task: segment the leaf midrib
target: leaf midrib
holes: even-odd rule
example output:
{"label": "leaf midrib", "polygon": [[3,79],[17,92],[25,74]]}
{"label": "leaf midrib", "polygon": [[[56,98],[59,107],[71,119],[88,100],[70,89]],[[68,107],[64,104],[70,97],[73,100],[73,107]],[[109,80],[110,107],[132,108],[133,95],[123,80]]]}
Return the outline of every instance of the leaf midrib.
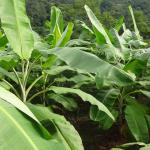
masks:
{"label": "leaf midrib", "polygon": [[66,144],[70,150],[74,150],[72,148],[72,146],[63,133],[55,121],[54,122],[54,123],[57,129],[57,132],[59,132],[63,139],[63,140]]}
{"label": "leaf midrib", "polygon": [[13,116],[10,115],[8,111],[7,113],[7,110],[6,110],[1,107],[0,106],[0,110],[11,120],[16,127],[17,129],[18,127],[18,131],[20,131],[24,136],[33,148],[33,150],[39,150],[35,144],[29,136],[19,124],[13,117]]}
{"label": "leaf midrib", "polygon": [[15,0],[13,0],[14,12],[16,22],[17,26],[17,30],[19,38],[20,43],[21,45],[20,44],[21,48],[20,46],[21,54],[23,57],[23,53],[22,46],[23,44],[21,43],[23,43],[22,40],[21,36],[20,31],[19,23],[17,17],[18,19],[17,13],[15,8],[16,8]]}

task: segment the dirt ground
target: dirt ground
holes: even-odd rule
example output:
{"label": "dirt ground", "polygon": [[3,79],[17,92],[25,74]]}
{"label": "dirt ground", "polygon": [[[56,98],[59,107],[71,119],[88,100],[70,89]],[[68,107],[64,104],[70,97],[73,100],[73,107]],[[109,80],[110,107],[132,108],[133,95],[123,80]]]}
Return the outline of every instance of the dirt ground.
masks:
{"label": "dirt ground", "polygon": [[82,139],[85,150],[109,150],[114,147],[118,146],[118,145],[126,143],[126,138],[125,140],[124,136],[120,135],[119,131],[119,127],[115,126],[111,129],[107,131],[103,131],[101,130],[96,122],[90,120],[88,113],[89,113],[89,105],[84,103],[85,104],[80,104],[79,108],[81,109],[77,112],[76,113],[72,112],[61,112],[61,114],[65,116],[74,126],[79,133]]}

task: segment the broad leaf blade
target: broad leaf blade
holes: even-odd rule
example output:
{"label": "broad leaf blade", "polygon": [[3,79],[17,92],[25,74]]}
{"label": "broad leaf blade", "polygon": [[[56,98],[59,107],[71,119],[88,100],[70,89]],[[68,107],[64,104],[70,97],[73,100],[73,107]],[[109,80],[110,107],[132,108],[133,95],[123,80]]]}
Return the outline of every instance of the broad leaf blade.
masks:
{"label": "broad leaf blade", "polygon": [[1,99],[11,104],[19,110],[24,113],[38,123],[40,128],[42,132],[44,137],[47,139],[51,138],[51,136],[49,132],[45,129],[39,121],[30,110],[19,98],[12,93],[8,91],[2,87],[0,85],[0,99]]}
{"label": "broad leaf blade", "polygon": [[123,25],[124,21],[124,17],[122,15],[117,21],[115,24],[115,27],[114,28],[119,32],[121,28]]}
{"label": "broad leaf blade", "polygon": [[29,107],[37,118],[41,121],[44,120],[48,120],[52,121],[57,131],[56,135],[55,133],[55,138],[62,142],[65,147],[65,150],[84,150],[83,146],[82,141],[78,133],[72,125],[63,117],[59,115],[52,113],[48,108],[39,106],[35,106],[30,104],[28,104]]}
{"label": "broad leaf blade", "polygon": [[51,23],[50,21],[51,25],[50,28],[50,32],[53,33],[56,27],[56,25],[58,25],[58,29],[59,27],[61,34],[63,31],[64,27],[63,16],[61,10],[55,6],[54,5],[51,9]]}
{"label": "broad leaf blade", "polygon": [[37,119],[25,104],[16,96],[12,93],[6,90],[2,87],[0,87],[0,98],[4,100],[5,101],[6,101],[11,104],[18,109],[33,119],[37,122],[39,122]]}
{"label": "broad leaf blade", "polygon": [[16,83],[18,83],[17,79],[14,74],[15,73],[11,73],[6,70],[5,69],[0,67],[0,74],[1,74],[9,78]]}
{"label": "broad leaf blade", "polygon": [[49,98],[54,100],[56,102],[62,105],[66,110],[73,111],[77,109],[78,107],[78,106],[75,100],[74,99],[63,95],[57,94],[51,93],[53,94],[49,94],[48,96]]}
{"label": "broad leaf blade", "polygon": [[59,27],[57,23],[56,26],[54,30],[54,33],[52,34],[54,34],[53,47],[55,47],[60,39],[61,39],[62,35]]}
{"label": "broad leaf blade", "polygon": [[149,144],[144,147],[140,148],[140,150],[150,150],[150,145]]}
{"label": "broad leaf blade", "polygon": [[63,33],[61,38],[59,40],[56,45],[56,47],[61,47],[65,46],[70,39],[73,31],[73,27],[75,25],[72,23],[68,23],[68,25]]}
{"label": "broad leaf blade", "polygon": [[138,103],[134,102],[133,104],[133,102],[128,104],[125,110],[125,117],[128,124],[130,130],[137,141],[144,142],[148,142],[149,140],[149,134],[148,127],[143,109]]}
{"label": "broad leaf blade", "polygon": [[141,74],[143,70],[147,67],[148,61],[150,57],[150,52],[148,51],[146,52],[145,52],[141,54],[137,54],[137,56],[134,56],[132,60],[127,63],[124,67],[124,69],[125,71],[133,73],[138,76],[139,75]]}
{"label": "broad leaf blade", "polygon": [[[118,116],[118,112],[114,109],[113,108],[114,105],[116,100],[117,100],[117,98],[119,94],[119,90],[115,89],[111,89],[107,91],[102,92],[104,91],[99,92],[102,94],[98,96],[101,98],[99,99],[102,99],[103,104],[108,107],[110,111],[113,115],[115,119],[115,121]],[[113,124],[114,123],[104,112],[100,111],[94,106],[93,105],[90,109],[90,118],[94,121],[95,121],[99,122],[100,126],[103,130],[109,129]]]}
{"label": "broad leaf blade", "polygon": [[53,54],[57,56],[57,57],[65,62],[71,67],[75,69],[79,69],[85,72],[99,74],[97,75],[104,81],[102,82],[107,81],[109,80],[111,83],[116,84],[120,86],[125,86],[133,83],[133,78],[130,76],[124,71],[114,66],[103,60],[92,54],[83,51],[81,50],[85,48],[75,47],[73,48],[67,47],[63,48],[56,48],[49,51],[42,51],[40,52],[44,55]]}
{"label": "broad leaf blade", "polygon": [[114,118],[112,114],[110,112],[105,105],[104,105],[99,101],[91,95],[84,92],[78,89],[72,89],[70,88],[58,87],[53,86],[49,89],[51,90],[58,94],[65,94],[70,93],[75,94],[81,97],[83,101],[86,101],[93,105],[97,106],[99,110],[103,111],[104,112],[113,120],[114,120]]}
{"label": "broad leaf blade", "polygon": [[47,140],[43,138],[42,137],[34,127],[38,125],[34,122],[34,126],[33,127],[33,122],[25,117],[24,115],[11,105],[8,103],[0,99],[0,122],[1,126],[0,135],[1,146],[0,144],[1,149],[8,149],[15,150],[19,149],[36,150],[41,150],[45,149],[58,150],[58,149],[65,150],[65,149],[62,144],[59,143],[55,140]]}
{"label": "broad leaf blade", "polygon": [[70,67],[65,65],[63,66],[56,66],[52,68],[49,70],[44,70],[44,72],[50,75],[57,75],[64,71],[69,70],[73,71],[74,70]]}
{"label": "broad leaf blade", "polygon": [[[103,26],[96,17],[90,8],[86,5],[85,4],[85,9],[90,20],[92,24],[96,30],[96,32],[100,39],[101,39],[107,43],[107,44],[112,45],[111,41],[110,41],[109,37],[106,32]],[[104,42],[103,44],[105,44]],[[100,33],[97,33],[98,32]]]}
{"label": "broad leaf blade", "polygon": [[130,4],[129,9],[129,10],[131,14],[134,26],[135,33],[139,41],[141,38],[140,33],[138,29],[134,15],[133,10]]}
{"label": "broad leaf blade", "polygon": [[3,28],[5,33],[7,37],[9,42],[10,42],[11,46],[16,53],[22,58],[20,59],[29,59],[31,55],[32,51],[34,47],[34,40],[31,27],[30,24],[30,22],[26,14],[25,5],[25,0],[0,0],[0,16],[2,24],[2,28]]}

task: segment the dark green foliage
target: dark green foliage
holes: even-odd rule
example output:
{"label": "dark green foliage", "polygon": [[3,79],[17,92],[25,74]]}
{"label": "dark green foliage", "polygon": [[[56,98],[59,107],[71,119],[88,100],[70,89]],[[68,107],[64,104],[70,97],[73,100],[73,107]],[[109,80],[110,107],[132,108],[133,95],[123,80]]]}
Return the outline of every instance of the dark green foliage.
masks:
{"label": "dark green foliage", "polygon": [[[65,115],[71,122],[73,117],[79,126],[77,117],[80,116],[80,111],[83,107],[80,101],[88,103],[88,107],[84,115],[93,121],[95,125],[99,126],[100,134],[105,130],[113,130],[117,127],[114,133],[125,137],[126,141],[137,141],[137,143],[129,143],[119,146],[122,150],[127,146],[141,145],[149,148],[150,136],[150,111],[149,107],[150,89],[150,49],[143,39],[143,35],[149,39],[149,21],[145,14],[145,11],[133,9],[129,5],[129,14],[126,8],[130,2],[136,8],[135,1],[122,1],[116,0],[112,1],[102,0],[74,0],[69,1],[55,0],[32,0],[27,2],[27,8],[34,28],[32,31],[29,19],[25,12],[25,0],[0,0],[0,17],[2,25],[0,33],[0,113],[2,128],[0,136],[0,142],[2,138],[2,149],[8,149],[10,145],[12,150],[16,150],[19,147],[33,149],[47,149],[56,150],[60,149],[54,145],[54,141],[61,144],[61,149],[71,150],[84,150],[81,138],[73,126],[62,116],[57,114]],[[5,143],[7,132],[11,135],[15,135],[13,139],[9,136],[8,144]],[[40,128],[36,131],[32,124],[33,122]],[[25,141],[18,144],[18,139]],[[22,136],[13,133],[17,133],[21,131]],[[119,145],[119,143],[113,143],[113,145]],[[42,135],[36,133],[40,131]],[[38,31],[42,36],[35,32]],[[73,28],[75,35],[73,36]],[[29,127],[26,123],[30,124]]]}
{"label": "dark green foliage", "polygon": [[[150,5],[150,1],[148,0],[96,0],[47,0],[27,0],[27,7],[28,15],[29,15],[33,26],[35,30],[42,34],[46,32],[45,28],[43,27],[45,22],[50,16],[50,7],[54,5],[59,6],[63,13],[66,21],[72,21],[76,23],[77,23],[76,20],[81,20],[87,22],[88,22],[88,17],[87,19],[86,14],[83,8],[86,3],[90,8],[91,8],[101,21],[107,28],[109,28],[115,24],[115,18],[119,18],[119,17],[124,15],[127,26],[132,27],[131,21],[131,17],[129,13],[127,8],[129,4],[131,4],[135,10],[135,15],[139,29],[144,37],[144,38],[149,39],[150,25],[150,11],[149,9]],[[80,32],[79,28],[77,31]]]}
{"label": "dark green foliage", "polygon": [[132,5],[135,11],[134,10],[136,20],[140,31],[144,37],[148,39],[149,38],[150,24],[150,9],[149,11],[150,5],[150,1],[148,0],[104,0],[100,7],[101,12],[103,13],[107,11],[114,17],[120,17],[121,15],[125,17],[125,21],[127,25],[127,26],[131,27],[132,26],[131,22],[131,18],[129,13],[127,9],[128,5]]}

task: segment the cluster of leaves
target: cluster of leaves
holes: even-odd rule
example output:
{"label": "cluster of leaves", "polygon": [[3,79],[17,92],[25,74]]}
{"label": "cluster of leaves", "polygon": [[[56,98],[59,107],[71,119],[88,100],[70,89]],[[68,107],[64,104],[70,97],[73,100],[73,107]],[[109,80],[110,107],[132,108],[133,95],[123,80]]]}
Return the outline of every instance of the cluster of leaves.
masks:
{"label": "cluster of leaves", "polygon": [[[25,12],[25,1],[23,0],[12,1],[6,0],[7,1],[1,1],[0,15],[2,26],[0,41],[1,52],[0,69],[1,78],[0,95],[0,112],[2,128],[1,131],[1,148],[4,149],[27,149],[68,149],[78,149],[82,150],[83,148],[82,142],[80,136],[71,124],[62,116],[58,115],[53,112],[53,108],[58,107],[60,103],[65,108],[71,111],[77,108],[77,102],[73,99],[72,94],[79,96],[84,101],[86,101],[98,107],[98,109],[104,111],[113,119],[114,118],[108,109],[99,101],[91,95],[73,87],[82,81],[82,78],[90,79],[90,72],[96,73],[98,70],[92,70],[85,65],[89,58],[99,62],[99,59],[90,54],[86,53],[81,50],[83,48],[73,48],[64,46],[70,39],[73,28],[73,23],[68,23],[68,26],[64,30],[64,25],[62,13],[58,8],[54,7],[51,10],[51,21],[47,21],[47,28],[49,28],[49,34],[43,39],[31,29],[30,22]],[[64,87],[65,81],[61,84],[61,80],[67,79],[66,75],[60,74],[66,70],[70,70],[72,72],[72,76],[69,80],[74,83],[69,86]],[[80,64],[77,58],[81,55],[87,60]],[[77,54],[74,58],[73,52]],[[41,105],[33,105],[33,103],[39,104]],[[20,139],[20,144],[18,144],[18,139]],[[6,136],[7,142],[4,141]],[[70,96],[66,96],[66,94],[70,94]],[[9,134],[14,136],[12,138]]]}
{"label": "cluster of leaves", "polygon": [[[25,0],[0,0],[0,16],[2,27],[0,34],[0,117],[1,129],[0,133],[1,149],[27,149],[36,150],[40,149],[63,150],[84,150],[82,141],[78,133],[72,125],[62,116],[55,113],[54,109],[65,109],[69,111],[75,111],[78,107],[77,96],[82,100],[91,104],[90,113],[90,118],[100,124],[100,128],[109,129],[115,121],[120,123],[121,128],[125,119],[131,132],[137,141],[149,143],[149,110],[144,103],[137,101],[140,94],[150,97],[148,90],[149,82],[148,74],[149,56],[150,54],[149,49],[142,48],[146,45],[140,35],[135,21],[133,12],[130,6],[130,11],[133,19],[135,31],[133,32],[125,28],[123,24],[123,17],[117,22],[115,28],[108,31],[102,25],[88,6],[84,6],[93,27],[92,30],[82,21],[83,32],[78,39],[70,40],[73,30],[73,23],[69,22],[65,29],[63,16],[61,10],[56,7],[52,7],[51,12],[51,20],[46,22],[46,27],[49,31],[48,35],[42,38],[32,30],[29,19],[26,14],[25,5]],[[88,91],[87,86],[95,89],[97,94]],[[124,27],[123,34],[118,33],[122,26]],[[138,96],[133,94],[138,92]],[[146,143],[144,146],[148,146]]]}
{"label": "cluster of leaves", "polygon": [[[90,48],[88,51],[96,55],[120,69],[124,70],[134,78],[134,82],[128,82],[128,80],[122,78],[121,75],[117,74],[120,79],[117,83],[117,80],[111,76],[115,72],[109,69],[109,77],[105,73],[107,68],[103,65],[100,74],[97,74],[95,78],[98,91],[97,98],[102,100],[103,104],[105,104],[109,109],[114,116],[120,127],[120,132],[124,134],[129,129],[136,141],[148,143],[149,141],[149,126],[150,128],[149,119],[149,115],[148,100],[150,95],[149,88],[149,48],[145,48],[147,44],[143,42],[143,39],[140,34],[137,26],[132,8],[129,6],[131,17],[133,21],[134,27],[134,31],[132,32],[128,29],[127,29],[122,17],[117,21],[115,27],[110,29],[111,30],[106,30],[93,13],[87,6],[85,6],[88,16],[92,24],[92,28],[88,27],[85,23],[82,22],[83,32],[81,33],[80,40],[88,40],[89,43],[85,44]],[[92,106],[90,111],[90,115],[91,119],[99,123],[100,128],[104,130],[108,130],[113,126],[114,122],[103,113],[94,106]],[[141,143],[128,143],[130,144],[123,145],[122,148],[126,148]],[[123,31],[119,32],[122,28],[123,26]],[[126,85],[124,84],[126,81]]]}

